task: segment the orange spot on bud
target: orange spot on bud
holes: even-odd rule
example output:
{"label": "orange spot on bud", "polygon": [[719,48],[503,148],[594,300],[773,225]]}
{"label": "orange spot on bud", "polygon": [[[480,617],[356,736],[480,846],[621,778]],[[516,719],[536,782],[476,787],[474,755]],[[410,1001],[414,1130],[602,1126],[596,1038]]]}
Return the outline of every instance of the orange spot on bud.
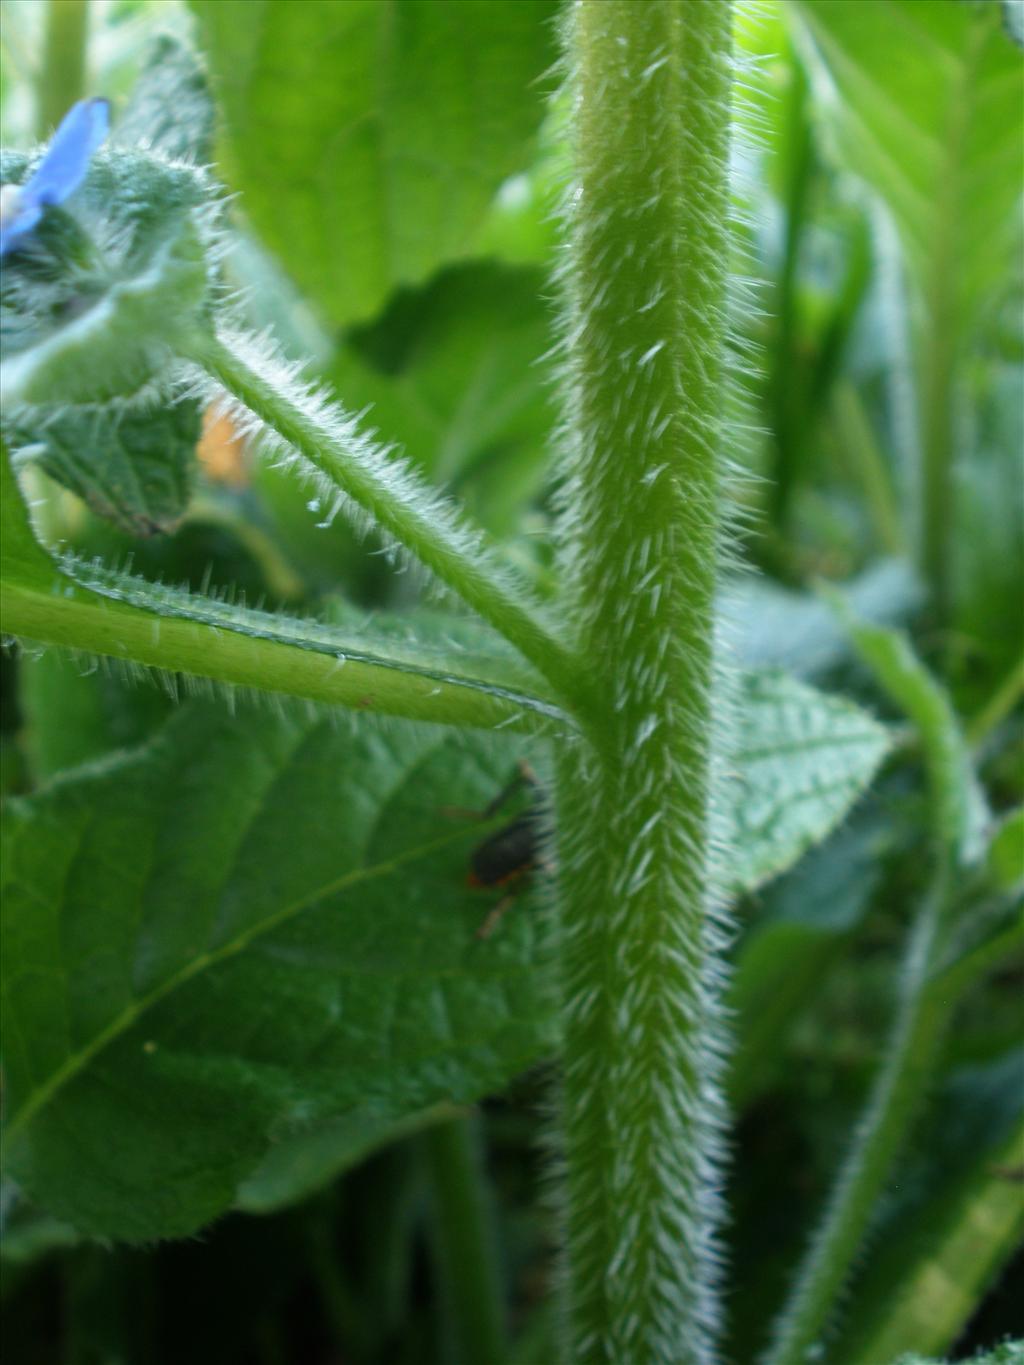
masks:
{"label": "orange spot on bud", "polygon": [[244,442],[237,434],[229,417],[209,407],[204,414],[202,434],[197,449],[197,455],[206,475],[213,481],[234,488],[243,488],[249,484],[249,476],[245,461]]}

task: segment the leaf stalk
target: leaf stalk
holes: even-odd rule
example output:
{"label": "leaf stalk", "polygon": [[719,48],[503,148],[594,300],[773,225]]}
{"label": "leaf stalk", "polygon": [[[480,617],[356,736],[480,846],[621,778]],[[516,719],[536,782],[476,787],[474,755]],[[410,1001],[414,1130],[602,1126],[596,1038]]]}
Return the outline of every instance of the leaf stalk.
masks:
{"label": "leaf stalk", "polygon": [[578,662],[510,576],[506,574],[478,537],[455,520],[447,507],[409,475],[407,470],[359,435],[354,422],[339,415],[326,415],[317,399],[300,390],[289,394],[283,382],[274,383],[230,339],[197,340],[193,357],[223,388],[372,518],[376,525],[411,553],[444,584],[505,637],[568,700],[576,698],[584,687]]}

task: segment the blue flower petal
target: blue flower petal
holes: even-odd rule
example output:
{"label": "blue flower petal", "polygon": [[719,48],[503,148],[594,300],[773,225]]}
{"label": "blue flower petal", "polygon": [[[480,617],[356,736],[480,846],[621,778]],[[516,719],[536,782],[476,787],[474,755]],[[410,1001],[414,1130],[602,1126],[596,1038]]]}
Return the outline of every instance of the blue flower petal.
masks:
{"label": "blue flower petal", "polygon": [[42,160],[29,180],[12,194],[11,187],[4,187],[7,193],[0,222],[0,258],[4,255],[38,224],[45,206],[60,204],[78,188],[87,173],[90,158],[106,137],[109,125],[109,101],[100,97],[77,102],[61,122]]}
{"label": "blue flower petal", "polygon": [[61,204],[80,185],[86,174],[90,158],[106,137],[109,125],[109,103],[106,99],[96,98],[77,102],[61,122],[42,161],[24,188],[24,196],[34,196],[36,202],[43,205]]}

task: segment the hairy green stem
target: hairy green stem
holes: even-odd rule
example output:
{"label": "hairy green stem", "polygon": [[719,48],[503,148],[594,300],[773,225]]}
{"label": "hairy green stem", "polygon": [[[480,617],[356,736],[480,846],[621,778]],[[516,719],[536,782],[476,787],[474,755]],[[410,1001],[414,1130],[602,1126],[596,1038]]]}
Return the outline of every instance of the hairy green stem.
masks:
{"label": "hairy green stem", "polygon": [[[56,591],[42,591],[5,582],[0,590],[0,615],[5,633],[27,640],[119,659],[168,674],[181,673],[229,685],[341,705],[366,713],[491,729],[499,726],[529,733],[546,725],[527,697],[443,674],[356,656],[342,648],[304,642],[275,627],[273,616],[265,616],[259,632],[251,624],[256,613],[244,613],[250,624],[232,624],[223,606],[196,598],[191,611],[144,610],[137,605],[75,587],[69,578],[60,584],[55,576]],[[215,608],[222,619],[204,615],[204,605]],[[549,707],[548,718],[559,714]]]}
{"label": "hairy green stem", "polygon": [[197,342],[194,359],[229,392],[333,484],[362,508],[384,532],[389,534],[496,629],[568,699],[581,690],[579,664],[542,619],[539,612],[473,536],[458,525],[425,485],[421,490],[359,436],[346,440],[339,424],[324,419],[314,403],[304,404],[301,395],[293,397],[256,368],[237,346],[222,340]]}
{"label": "hairy green stem", "polygon": [[37,76],[36,95],[36,133],[40,140],[48,139],[67,111],[83,94],[85,87],[88,28],[89,22],[89,0],[49,0],[45,16],[42,63]]}
{"label": "hairy green stem", "polygon": [[577,1365],[692,1365],[710,1359],[716,1314],[710,1241],[715,1209],[709,1190],[718,1120],[709,830],[714,599],[719,532],[718,454],[722,415],[731,8],[717,0],[579,0],[569,13],[567,56],[574,107],[574,181],[568,203],[567,320],[568,474],[561,530],[567,617],[580,625],[580,646],[600,702],[588,710],[587,740],[561,754],[556,796],[560,858],[560,986],[564,1023],[561,1111],[566,1232],[567,1358]]}
{"label": "hairy green stem", "polygon": [[483,1172],[479,1122],[476,1117],[457,1118],[428,1129],[422,1140],[427,1155],[433,1205],[432,1234],[435,1272],[456,1361],[461,1365],[500,1365],[507,1353],[497,1247]]}
{"label": "hairy green stem", "polygon": [[561,717],[558,707],[512,682],[499,660],[497,677],[487,675],[494,663],[467,655],[452,658],[409,646],[388,652],[387,642],[345,633],[168,589],[120,575],[83,570],[78,579],[60,569],[36,540],[4,445],[0,441],[0,490],[7,517],[0,553],[0,621],[5,634],[119,659],[172,675],[179,672],[224,683],[352,707],[361,711],[452,724],[534,731]]}
{"label": "hairy green stem", "polygon": [[890,1173],[932,1078],[938,1046],[962,991],[975,977],[970,968],[961,975],[937,970],[948,941],[954,891],[961,864],[973,855],[972,774],[960,729],[948,695],[918,660],[906,638],[897,632],[852,621],[846,608],[839,605],[860,658],[871,668],[880,687],[912,719],[924,748],[935,863],[931,888],[909,936],[895,1021],[873,1091],[817,1232],[797,1273],[795,1283],[777,1323],[765,1365],[805,1365],[812,1348],[818,1350]]}
{"label": "hairy green stem", "polygon": [[926,902],[911,933],[904,968],[901,997],[893,1032],[887,1044],[886,1058],[821,1225],[800,1268],[764,1365],[804,1365],[829,1323],[839,1293],[847,1277],[889,1173],[930,1082],[936,1051],[950,1015],[954,998],[931,988],[929,981],[940,936],[945,882],[941,880]]}

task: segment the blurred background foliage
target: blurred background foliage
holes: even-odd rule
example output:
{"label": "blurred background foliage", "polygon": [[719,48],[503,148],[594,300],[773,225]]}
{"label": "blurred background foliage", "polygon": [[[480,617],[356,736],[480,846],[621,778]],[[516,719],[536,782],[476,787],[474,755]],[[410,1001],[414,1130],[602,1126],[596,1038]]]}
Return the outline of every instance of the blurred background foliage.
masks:
{"label": "blurred background foliage", "polygon": [[[861,616],[906,625],[955,700],[997,820],[1020,805],[1024,759],[1024,464],[1020,59],[1014,4],[952,0],[768,0],[738,9],[734,352],[738,377],[731,451],[747,575],[727,584],[722,608],[741,659],[778,664],[885,711],[814,589],[820,579],[842,584]],[[223,269],[242,309],[466,506],[542,593],[550,592],[558,372],[553,326],[564,110],[558,98],[556,11],[553,0],[321,0],[98,0],[76,7],[88,20],[87,70],[60,74],[47,56],[47,4],[4,0],[0,76],[4,145],[30,146],[83,89],[123,104],[155,37],[168,32],[200,48],[220,107],[213,159],[232,191],[237,242]],[[459,1360],[446,1326],[444,1258],[432,1209],[430,1138],[413,1134],[272,1213],[236,1212],[195,1241],[125,1251],[87,1244],[5,1191],[4,1308],[11,1365],[194,1361],[374,1365]],[[796,868],[742,906],[733,994],[736,1018],[729,1359],[753,1360],[864,1099],[886,1028],[897,947],[921,887],[922,799],[912,763],[894,762],[844,827]],[[964,1359],[1008,1333],[1022,1336],[1019,1157],[1024,1111],[1020,966],[981,982],[959,1014],[932,1101],[873,1234],[833,1365],[884,1365],[909,1349]],[[381,609],[408,605],[420,586],[283,471],[257,461],[227,423],[206,422],[191,501],[173,533],[137,541],[37,471],[40,526],[51,540],[167,580],[329,614],[334,596]],[[68,767],[143,740],[172,706],[160,692],[50,654],[2,658],[4,790],[26,792]],[[534,1073],[482,1109],[474,1130],[486,1155],[493,1223],[521,1364],[550,1362],[553,1223],[536,1198],[544,1164],[536,1141],[548,1078]],[[1005,844],[1002,882],[1020,875],[1020,850]],[[994,884],[978,879],[979,907]]]}

